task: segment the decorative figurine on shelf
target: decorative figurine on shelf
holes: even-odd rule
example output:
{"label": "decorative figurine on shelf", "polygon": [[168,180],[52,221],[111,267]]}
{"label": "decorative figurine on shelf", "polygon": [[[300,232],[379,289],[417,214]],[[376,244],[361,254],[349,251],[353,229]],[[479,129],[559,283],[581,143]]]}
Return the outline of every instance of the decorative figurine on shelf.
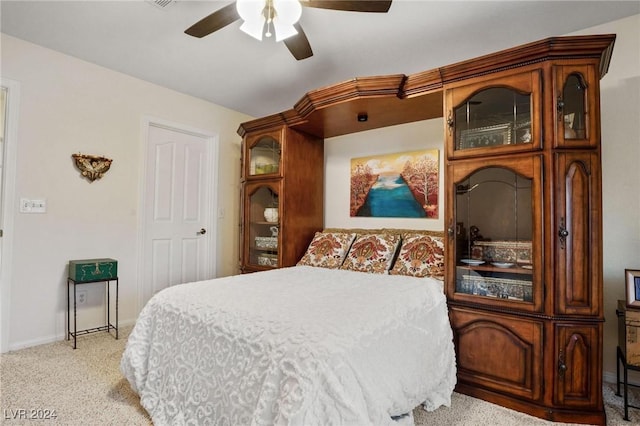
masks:
{"label": "decorative figurine on shelf", "polygon": [[277,237],[279,232],[279,230],[277,226],[272,226],[268,229],[270,229],[272,235],[270,236],[273,237]]}
{"label": "decorative figurine on shelf", "polygon": [[479,233],[479,229],[477,226],[473,225],[470,228],[470,241],[473,243],[475,241],[483,240],[484,239],[482,235]]}
{"label": "decorative figurine on shelf", "polygon": [[524,134],[520,137],[520,141],[524,143],[530,143],[532,139],[532,136],[529,128],[526,128]]}

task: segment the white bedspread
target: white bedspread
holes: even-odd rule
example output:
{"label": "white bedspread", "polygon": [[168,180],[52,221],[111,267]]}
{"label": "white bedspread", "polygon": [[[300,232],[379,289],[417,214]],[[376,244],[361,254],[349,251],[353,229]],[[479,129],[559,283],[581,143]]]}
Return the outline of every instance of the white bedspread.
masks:
{"label": "white bedspread", "polygon": [[376,425],[396,424],[390,417],[407,413],[424,401],[427,410],[449,404],[455,381],[455,357],[442,282],[434,279],[383,275],[300,266],[175,286],[156,294],[144,308],[129,338],[121,363],[121,369],[156,424],[277,425]]}

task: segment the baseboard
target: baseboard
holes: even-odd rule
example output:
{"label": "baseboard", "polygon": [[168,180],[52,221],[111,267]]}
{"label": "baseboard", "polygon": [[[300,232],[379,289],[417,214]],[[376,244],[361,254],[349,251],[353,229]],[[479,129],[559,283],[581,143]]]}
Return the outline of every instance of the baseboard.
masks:
{"label": "baseboard", "polygon": [[[640,384],[640,372],[635,371],[631,370],[628,370],[628,379],[630,384]],[[604,382],[608,383],[615,384],[617,379],[615,372],[609,372],[605,371],[603,374],[603,378]],[[622,367],[621,367],[620,375],[621,375],[620,379],[623,380],[622,373]]]}
{"label": "baseboard", "polygon": [[[30,340],[26,340],[9,344],[8,351],[6,352],[15,351],[45,344],[48,344],[67,339],[66,338],[66,332],[63,333],[52,335]],[[128,320],[123,320],[119,321],[118,326],[120,328],[134,325],[137,319],[130,319]]]}

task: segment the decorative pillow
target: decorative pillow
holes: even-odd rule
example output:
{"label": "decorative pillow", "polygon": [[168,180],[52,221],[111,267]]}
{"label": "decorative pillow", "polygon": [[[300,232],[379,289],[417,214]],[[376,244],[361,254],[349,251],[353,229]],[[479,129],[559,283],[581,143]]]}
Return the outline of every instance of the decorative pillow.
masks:
{"label": "decorative pillow", "polygon": [[297,265],[302,265],[320,267],[335,269],[339,268],[342,264],[351,244],[357,234],[350,233],[316,232],[312,241],[308,247],[307,250]]}
{"label": "decorative pillow", "polygon": [[418,234],[409,234],[404,236],[400,252],[390,273],[397,275],[406,275],[420,277],[424,277],[429,276],[440,279],[444,279],[444,245],[443,238],[434,236]]}
{"label": "decorative pillow", "polygon": [[377,273],[386,273],[391,266],[395,253],[400,241],[400,236],[397,234],[367,234],[358,236],[352,245],[342,266],[341,269],[364,272]]}

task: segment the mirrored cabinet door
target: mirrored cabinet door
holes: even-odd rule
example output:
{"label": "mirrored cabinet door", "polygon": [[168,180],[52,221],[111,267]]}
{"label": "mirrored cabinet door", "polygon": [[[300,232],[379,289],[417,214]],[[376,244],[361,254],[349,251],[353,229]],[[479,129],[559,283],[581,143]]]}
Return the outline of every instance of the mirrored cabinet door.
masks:
{"label": "mirrored cabinet door", "polygon": [[513,89],[501,87],[495,87],[483,90],[474,95],[455,109],[455,149],[459,150],[515,144],[532,143],[531,122],[531,93],[520,93]]}
{"label": "mirrored cabinet door", "polygon": [[280,225],[279,208],[279,186],[277,182],[264,182],[247,184],[246,192],[245,219],[246,235],[248,239],[245,246],[248,251],[247,261],[249,265],[264,269],[279,267],[279,251],[280,247],[279,238]]}
{"label": "mirrored cabinet door", "polygon": [[539,215],[535,214],[536,206],[540,201],[539,174],[540,160],[537,156],[519,160],[508,159],[491,161],[486,167],[478,166],[473,170],[466,165],[453,165],[454,183],[452,233],[455,237],[450,259],[454,273],[451,278],[456,297],[484,304],[519,305],[527,310],[535,310],[540,306],[542,292],[537,283],[540,267],[539,239],[541,226]]}
{"label": "mirrored cabinet door", "polygon": [[540,72],[527,72],[514,75],[506,79],[465,85],[448,90],[446,95],[448,108],[447,124],[448,128],[448,154],[450,158],[456,158],[480,155],[492,155],[501,153],[532,150],[540,147],[539,104],[539,94],[535,91],[540,85]]}
{"label": "mirrored cabinet door", "polygon": [[599,115],[596,98],[598,86],[593,67],[585,65],[580,65],[555,66],[556,104],[556,146],[563,147],[593,147],[597,145],[598,133],[597,120],[593,119]]}
{"label": "mirrored cabinet door", "polygon": [[274,176],[279,176],[281,172],[282,140],[282,131],[266,133],[247,139],[247,154],[245,175],[250,178],[254,177],[259,178]]}

